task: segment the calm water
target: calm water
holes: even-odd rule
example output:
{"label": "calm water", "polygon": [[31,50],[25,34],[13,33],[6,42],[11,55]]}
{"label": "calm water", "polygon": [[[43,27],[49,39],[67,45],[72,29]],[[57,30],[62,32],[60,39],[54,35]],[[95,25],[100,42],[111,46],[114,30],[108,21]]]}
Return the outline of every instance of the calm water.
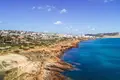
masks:
{"label": "calm water", "polygon": [[78,48],[74,48],[66,52],[64,56],[63,55],[63,60],[72,64],[77,68],[76,70],[72,71],[65,72],[64,75],[65,75],[73,79],[74,80],[120,80],[120,37],[119,39],[117,38],[112,39],[108,38],[109,39],[102,39],[92,40],[86,41],[79,43],[79,47]]}

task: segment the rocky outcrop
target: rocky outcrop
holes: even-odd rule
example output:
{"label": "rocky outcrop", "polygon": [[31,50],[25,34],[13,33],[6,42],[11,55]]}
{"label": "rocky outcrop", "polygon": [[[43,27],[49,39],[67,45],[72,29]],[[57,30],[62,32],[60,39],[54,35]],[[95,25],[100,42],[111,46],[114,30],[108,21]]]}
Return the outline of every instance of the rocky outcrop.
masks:
{"label": "rocky outcrop", "polygon": [[[1,56],[0,57],[0,65],[2,66],[2,70],[1,68],[0,71],[6,71],[4,80],[67,80],[67,77],[66,77],[59,73],[62,72],[64,72],[66,70],[72,70],[73,68],[73,66],[72,65],[65,62],[60,59],[60,58],[66,50],[71,49],[69,48],[77,47],[78,42],[80,42],[80,40],[73,39],[69,39],[69,40],[59,42],[59,43],[52,45],[48,47],[44,47],[32,49],[30,50],[22,51],[18,53],[14,53]],[[4,65],[3,63],[4,61]]]}

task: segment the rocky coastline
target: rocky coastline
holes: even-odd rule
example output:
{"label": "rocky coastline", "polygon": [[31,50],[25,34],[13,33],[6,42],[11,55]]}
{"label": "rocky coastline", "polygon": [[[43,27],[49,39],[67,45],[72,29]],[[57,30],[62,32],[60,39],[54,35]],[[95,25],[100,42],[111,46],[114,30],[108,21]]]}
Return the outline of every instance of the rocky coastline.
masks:
{"label": "rocky coastline", "polygon": [[[60,73],[63,72],[67,70],[72,70],[75,68],[72,65],[61,60],[61,58],[66,50],[76,47],[77,47],[79,42],[84,40],[88,40],[88,38],[59,38],[59,36],[56,40],[56,38],[52,40],[51,39],[45,40],[44,41],[45,43],[39,46],[37,45],[42,42],[39,39],[31,40],[32,44],[33,42],[35,43],[34,46],[30,47],[31,45],[31,43],[25,43],[28,45],[24,47],[21,43],[21,46],[20,43],[18,44],[13,43],[18,46],[20,45],[19,49],[18,47],[17,47],[10,49],[12,50],[8,49],[6,52],[5,50],[1,51],[0,58],[0,72],[3,72],[5,76],[4,79],[5,80],[66,80],[70,79]],[[1,43],[2,42],[5,42],[4,39],[2,39]],[[7,37],[3,37],[1,38],[6,38]],[[25,37],[24,40],[27,40]],[[17,38],[16,41],[18,41]],[[6,39],[9,40],[11,39]],[[19,42],[21,41],[20,39]],[[37,42],[40,41],[39,43]],[[45,45],[48,44],[50,45]],[[15,45],[10,45],[13,46]],[[13,41],[12,39],[11,41]]]}
{"label": "rocky coastline", "polygon": [[[79,42],[79,40],[66,40],[68,41],[64,41],[59,43],[46,48],[45,46],[45,48],[35,49],[27,50],[22,52],[16,53],[12,53],[17,59],[16,60],[12,60],[11,58],[12,63],[6,62],[7,65],[13,65],[15,66],[10,69],[11,70],[6,70],[6,72],[4,80],[65,80],[68,78],[59,73],[66,71],[64,70],[72,70],[73,68],[73,66],[72,65],[65,62],[60,59],[60,58],[66,50],[71,49],[69,48],[77,47],[77,45]],[[23,59],[21,61],[18,57],[19,57],[20,54],[21,58],[23,55]],[[4,56],[9,55],[11,54],[9,54],[7,54],[2,56],[6,57]],[[19,76],[18,77],[14,77],[17,76],[17,75],[19,74]],[[23,66],[26,65],[27,65],[27,67]],[[16,55],[13,54],[18,54]],[[4,61],[6,61],[5,59]],[[23,60],[23,63],[22,61]]]}

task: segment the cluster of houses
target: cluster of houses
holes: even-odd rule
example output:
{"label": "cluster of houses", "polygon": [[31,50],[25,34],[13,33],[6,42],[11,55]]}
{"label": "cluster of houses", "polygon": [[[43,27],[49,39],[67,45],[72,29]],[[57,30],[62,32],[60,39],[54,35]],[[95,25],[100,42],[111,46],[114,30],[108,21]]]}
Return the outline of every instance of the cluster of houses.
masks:
{"label": "cluster of houses", "polygon": [[0,30],[0,36],[7,36],[5,37],[10,36],[16,37],[14,36],[21,38],[28,37],[28,36],[34,39],[39,38],[43,39],[47,39],[60,38],[64,37],[69,38],[77,37],[75,38],[82,37],[89,37],[91,36],[79,35],[63,34],[51,33],[34,32],[30,31],[24,31],[10,30]]}
{"label": "cluster of houses", "polygon": [[74,38],[72,39],[76,38],[80,38],[83,37],[87,38],[91,38],[91,36],[79,35],[64,34],[50,33],[35,32],[29,31],[24,31],[10,30],[0,30],[0,50],[7,49],[11,47],[11,46],[20,45],[37,44],[41,43],[42,40],[44,43],[45,40],[49,40],[47,41],[52,40],[59,39],[70,38]]}
{"label": "cluster of houses", "polygon": [[3,43],[5,41],[9,43],[11,38],[12,43],[13,42],[17,42],[15,43],[20,42],[27,42],[31,40],[42,40],[40,39],[46,40],[50,39],[63,38],[75,38],[86,37],[90,38],[92,36],[78,35],[64,34],[50,33],[35,32],[29,31],[24,31],[10,30],[0,30],[0,39],[1,37],[0,42]]}
{"label": "cluster of houses", "polygon": [[39,38],[45,39],[50,38],[53,36],[54,38],[53,34],[49,34],[37,32],[28,31],[24,31],[10,30],[0,30],[0,36],[5,36],[3,37],[7,36],[5,37],[10,36],[17,37],[21,38],[30,37],[34,39]]}

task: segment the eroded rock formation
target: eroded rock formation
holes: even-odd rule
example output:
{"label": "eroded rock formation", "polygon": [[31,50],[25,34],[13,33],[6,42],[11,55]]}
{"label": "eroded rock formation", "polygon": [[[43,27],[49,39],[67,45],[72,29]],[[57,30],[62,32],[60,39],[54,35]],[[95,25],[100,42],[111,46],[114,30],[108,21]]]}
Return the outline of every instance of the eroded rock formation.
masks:
{"label": "eroded rock formation", "polygon": [[68,41],[63,41],[58,43],[54,45],[48,46],[50,47],[45,47],[33,49],[19,52],[20,53],[16,53],[8,54],[0,56],[0,71],[6,72],[5,73],[5,75],[4,80],[67,80],[67,77],[66,77],[59,73],[62,72],[66,71],[64,70],[69,70],[73,69],[72,65],[65,62],[60,59],[64,52],[70,48],[75,47],[77,47],[77,45],[80,40],[66,40]]}

